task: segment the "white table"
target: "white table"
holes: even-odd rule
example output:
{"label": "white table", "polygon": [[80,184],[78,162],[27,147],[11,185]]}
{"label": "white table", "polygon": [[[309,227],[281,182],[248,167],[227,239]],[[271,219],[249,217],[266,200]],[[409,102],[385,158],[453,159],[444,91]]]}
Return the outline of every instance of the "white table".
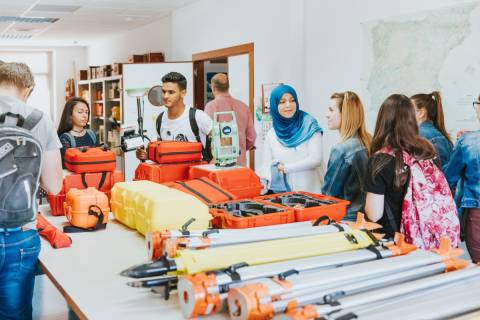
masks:
{"label": "white table", "polygon": [[[77,316],[82,319],[183,319],[175,291],[167,302],[160,295],[152,293],[149,289],[135,288],[129,287],[125,283],[132,280],[118,275],[121,271],[133,265],[147,262],[147,252],[144,237],[135,231],[128,228],[111,219],[108,224],[106,230],[101,231],[69,234],[73,241],[71,248],[53,249],[49,243],[42,238],[42,248],[39,259],[39,263],[42,269],[64,297]],[[41,206],[40,211],[44,212],[48,220],[60,229],[67,223],[64,216],[56,217],[50,216],[48,206]],[[209,319],[228,319],[228,315],[222,314],[209,317]]]}

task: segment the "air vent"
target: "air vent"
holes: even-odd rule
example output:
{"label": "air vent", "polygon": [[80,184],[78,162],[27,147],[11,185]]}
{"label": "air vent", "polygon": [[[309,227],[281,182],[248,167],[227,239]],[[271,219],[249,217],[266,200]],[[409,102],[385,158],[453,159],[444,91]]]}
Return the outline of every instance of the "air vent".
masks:
{"label": "air vent", "polygon": [[31,23],[35,24],[48,23],[54,23],[60,19],[56,18],[46,18],[28,17],[8,16],[0,16],[0,23],[4,22],[11,23]]}
{"label": "air vent", "polygon": [[23,39],[28,39],[32,38],[32,34],[0,34],[0,39],[16,39],[14,40]]}
{"label": "air vent", "polygon": [[59,5],[38,4],[31,9],[31,11],[47,12],[68,13],[72,13],[76,11],[80,8],[80,6],[60,5]]}

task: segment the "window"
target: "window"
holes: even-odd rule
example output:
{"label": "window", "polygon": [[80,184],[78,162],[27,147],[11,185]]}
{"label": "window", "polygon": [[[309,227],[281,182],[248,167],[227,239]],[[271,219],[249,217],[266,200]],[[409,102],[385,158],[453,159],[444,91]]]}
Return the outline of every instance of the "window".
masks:
{"label": "window", "polygon": [[53,88],[54,88],[52,72],[52,53],[49,51],[0,51],[0,60],[7,62],[21,62],[28,65],[34,75],[35,83],[35,88],[28,101],[28,104],[41,110],[53,120],[54,110],[54,99]]}

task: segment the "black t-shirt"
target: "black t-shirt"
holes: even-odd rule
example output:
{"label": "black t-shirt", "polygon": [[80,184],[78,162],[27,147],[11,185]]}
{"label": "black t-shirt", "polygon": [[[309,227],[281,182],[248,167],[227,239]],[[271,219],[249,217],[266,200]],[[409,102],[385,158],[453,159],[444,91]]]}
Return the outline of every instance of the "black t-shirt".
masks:
{"label": "black t-shirt", "polygon": [[[372,193],[385,196],[384,211],[382,218],[378,221],[383,227],[382,232],[386,234],[386,237],[393,237],[395,233],[399,230],[401,219],[401,212],[404,195],[406,191],[407,183],[406,183],[400,188],[394,187],[395,169],[395,157],[385,154],[374,154],[369,160],[366,177],[366,191]],[[372,167],[374,163],[385,157],[389,158],[387,164],[379,171],[375,177],[372,177]],[[396,229],[389,221],[387,216],[390,213],[396,224]]]}

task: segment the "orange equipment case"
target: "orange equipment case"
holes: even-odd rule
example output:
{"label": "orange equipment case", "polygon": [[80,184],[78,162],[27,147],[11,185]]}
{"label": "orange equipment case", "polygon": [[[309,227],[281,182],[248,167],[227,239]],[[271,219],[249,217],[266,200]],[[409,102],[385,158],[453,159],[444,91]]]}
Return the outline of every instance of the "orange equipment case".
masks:
{"label": "orange equipment case", "polygon": [[338,222],[342,220],[346,213],[347,207],[350,203],[349,201],[340,199],[325,195],[298,191],[296,192],[289,192],[258,197],[254,198],[256,200],[273,203],[286,207],[292,208],[295,212],[295,221],[298,222],[311,220],[315,220],[322,216],[326,216],[329,218]]}
{"label": "orange equipment case", "polygon": [[111,189],[115,183],[124,181],[123,175],[121,171],[116,170],[112,172],[82,173],[84,174],[70,174],[65,176],[63,182],[63,186],[66,194],[71,188],[84,189],[90,187],[94,187],[103,192],[107,193],[108,196]]}
{"label": "orange equipment case", "polygon": [[210,205],[210,210],[209,211],[213,218],[211,222],[214,228],[231,229],[247,228],[267,226],[271,225],[291,223],[295,222],[295,214],[294,209],[272,203],[265,202],[257,200],[250,200],[245,200],[233,201]]}
{"label": "orange equipment case", "polygon": [[205,164],[207,162],[195,162],[172,164],[161,164],[155,163],[141,162],[137,167],[135,171],[135,176],[134,180],[147,180],[158,183],[172,182],[175,181],[188,180],[189,169],[192,165]]}
{"label": "orange equipment case", "polygon": [[168,187],[176,189],[192,195],[199,199],[201,201],[207,204],[217,203],[236,199],[235,195],[234,195],[227,191],[217,184],[207,178],[200,178],[192,180],[163,183]]}
{"label": "orange equipment case", "polygon": [[239,199],[253,198],[254,197],[259,196],[262,189],[263,188],[259,178],[254,171],[246,167],[232,167],[228,168],[218,167],[214,165],[202,165],[200,166],[191,166],[189,174],[189,178],[192,179],[207,177],[219,185],[224,189],[227,190],[233,194]]}
{"label": "orange equipment case", "polygon": [[89,187],[94,187],[105,193],[109,199],[110,197],[110,191],[113,187],[115,183],[124,181],[123,174],[117,170],[113,172],[89,173],[78,174],[74,173],[64,176],[63,181],[63,186],[61,191],[58,195],[47,194],[47,201],[49,202],[51,210],[51,214],[55,216],[64,215],[64,205],[66,194],[71,188],[81,189],[85,189]]}
{"label": "orange equipment case", "polygon": [[202,144],[199,142],[192,142],[170,141],[155,141],[149,143],[147,149],[148,159],[155,162],[163,164],[168,163],[177,163],[188,162],[201,161],[202,157]]}
{"label": "orange equipment case", "polygon": [[98,225],[106,225],[110,210],[108,197],[102,192],[90,186],[89,188],[82,190],[74,188],[69,191],[66,196],[66,200],[64,206],[65,214],[70,224],[76,227],[87,229],[98,228]]}
{"label": "orange equipment case", "polygon": [[88,173],[97,172],[114,171],[116,167],[116,156],[114,152],[103,148],[70,148],[65,151],[64,159],[65,167],[69,170],[75,173]]}
{"label": "orange equipment case", "polygon": [[62,191],[60,191],[60,193],[56,195],[47,193],[47,200],[50,206],[50,211],[53,216],[57,216],[64,215],[64,210],[65,194],[62,187]]}

